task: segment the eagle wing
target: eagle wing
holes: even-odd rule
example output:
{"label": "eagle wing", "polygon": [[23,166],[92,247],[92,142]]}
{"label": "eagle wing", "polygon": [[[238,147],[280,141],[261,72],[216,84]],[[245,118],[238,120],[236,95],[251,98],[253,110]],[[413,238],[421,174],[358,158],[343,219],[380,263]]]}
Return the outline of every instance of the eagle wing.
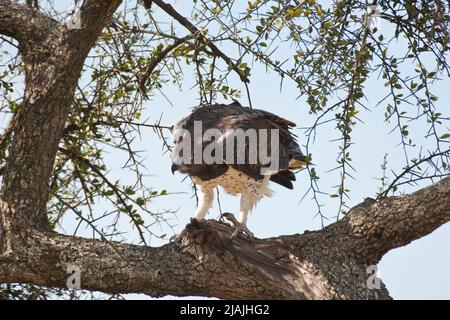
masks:
{"label": "eagle wing", "polygon": [[[214,128],[219,130],[222,134],[221,138],[224,143],[224,147],[226,147],[227,133],[230,130],[242,129],[244,132],[249,129],[253,129],[257,131],[261,129],[266,129],[267,133],[266,150],[268,156],[272,152],[270,143],[271,139],[271,129],[278,129],[279,135],[279,169],[281,172],[273,172],[271,180],[292,189],[292,184],[290,181],[295,180],[294,174],[286,174],[282,172],[288,170],[289,158],[289,149],[292,143],[295,143],[295,136],[288,130],[296,124],[264,110],[246,108],[237,103],[233,103],[230,105],[223,105],[219,104],[207,106],[202,106],[195,108],[189,116],[181,120],[177,125],[189,131],[192,137],[194,134],[194,121],[201,121],[202,125],[202,135],[206,130]],[[245,161],[242,163],[237,163],[238,154],[237,143],[234,143],[233,158],[232,163],[226,163],[226,150],[224,150],[224,162],[239,171],[249,176],[254,179],[259,180],[264,177],[261,173],[261,169],[269,165],[262,162],[259,156],[259,142],[257,148],[258,155],[255,163],[250,162],[250,154],[251,149],[247,140],[244,148],[245,156]],[[191,175],[203,176],[207,173],[207,178],[213,178],[224,173],[224,165],[208,165],[203,164],[191,165]],[[193,140],[191,149],[193,153],[195,143],[202,143],[202,150],[212,142],[207,140],[197,141]]]}

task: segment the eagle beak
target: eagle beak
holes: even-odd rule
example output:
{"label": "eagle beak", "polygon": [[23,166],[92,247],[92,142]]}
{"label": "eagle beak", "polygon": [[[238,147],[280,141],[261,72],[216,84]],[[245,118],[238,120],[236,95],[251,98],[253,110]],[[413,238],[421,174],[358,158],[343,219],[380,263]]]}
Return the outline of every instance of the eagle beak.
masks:
{"label": "eagle beak", "polygon": [[301,169],[308,165],[314,165],[310,160],[310,158],[302,154],[298,155],[294,158],[290,160],[288,165],[289,167],[289,169]]}
{"label": "eagle beak", "polygon": [[311,158],[307,156],[302,156],[304,157],[304,161],[306,165],[313,166],[317,165],[316,164],[312,162],[311,163]]}
{"label": "eagle beak", "polygon": [[179,167],[177,164],[172,164],[171,169],[172,174],[176,173],[174,172],[176,171],[180,168]]}

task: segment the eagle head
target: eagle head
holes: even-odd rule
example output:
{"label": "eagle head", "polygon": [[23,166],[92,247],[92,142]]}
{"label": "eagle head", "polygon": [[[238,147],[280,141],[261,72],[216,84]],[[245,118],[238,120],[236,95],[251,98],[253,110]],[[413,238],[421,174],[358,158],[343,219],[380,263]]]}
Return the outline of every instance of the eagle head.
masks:
{"label": "eagle head", "polygon": [[188,168],[187,166],[182,164],[183,165],[177,165],[179,164],[172,163],[171,170],[172,174],[173,174],[177,171],[178,171],[182,173],[188,173]]}

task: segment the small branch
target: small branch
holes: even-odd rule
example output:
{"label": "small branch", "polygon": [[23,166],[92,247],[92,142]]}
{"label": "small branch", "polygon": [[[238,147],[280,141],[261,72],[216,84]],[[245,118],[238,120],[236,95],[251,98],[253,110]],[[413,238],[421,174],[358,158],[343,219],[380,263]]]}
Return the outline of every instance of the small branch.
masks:
{"label": "small branch", "polygon": [[[114,193],[119,201],[123,205],[123,209],[127,207],[126,199],[131,200],[126,194],[122,194],[122,192],[103,174],[98,167],[94,165],[88,160],[80,156],[69,150],[59,147],[58,150],[74,160],[79,161],[83,163],[87,166],[98,176],[103,180]],[[131,213],[127,213],[136,228],[138,232],[141,242],[146,245],[147,243],[145,239],[144,233],[135,217]]]}
{"label": "small branch", "polygon": [[139,83],[139,89],[145,96],[147,91],[145,86],[147,82],[149,77],[157,66],[169,53],[180,45],[186,42],[195,37],[199,34],[197,31],[196,33],[188,35],[184,37],[176,39],[173,43],[157,54],[152,60],[140,78]]}
{"label": "small branch", "polygon": [[217,47],[214,43],[204,36],[202,34],[198,28],[194,26],[191,22],[181,15],[170,5],[161,0],[153,0],[152,2],[155,4],[172,17],[191,32],[194,34],[198,33],[200,38],[204,40],[209,48],[211,49],[213,55],[219,57],[225,61],[229,67],[237,73],[241,81],[245,83],[249,82],[248,77],[242,73],[242,72],[234,62]]}
{"label": "small branch", "polygon": [[440,152],[432,154],[429,156],[421,159],[411,165],[406,167],[403,172],[400,173],[392,182],[386,189],[384,192],[382,192],[378,198],[381,198],[386,197],[393,188],[396,187],[400,179],[410,172],[415,168],[424,163],[430,161],[434,158],[440,156],[446,155],[450,155],[450,149],[447,149],[447,150]]}

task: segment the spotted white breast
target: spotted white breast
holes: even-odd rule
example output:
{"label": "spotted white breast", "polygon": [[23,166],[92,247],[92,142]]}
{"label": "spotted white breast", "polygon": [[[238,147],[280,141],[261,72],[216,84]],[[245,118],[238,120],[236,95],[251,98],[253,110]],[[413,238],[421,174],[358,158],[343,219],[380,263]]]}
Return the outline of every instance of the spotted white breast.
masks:
{"label": "spotted white breast", "polygon": [[225,173],[216,178],[210,180],[204,181],[197,177],[192,177],[195,183],[204,190],[212,189],[220,185],[226,192],[232,195],[243,194],[247,194],[255,200],[257,201],[264,196],[272,197],[272,192],[268,186],[269,182],[270,176],[266,176],[260,180],[256,180],[241,172],[240,172],[230,166]]}

